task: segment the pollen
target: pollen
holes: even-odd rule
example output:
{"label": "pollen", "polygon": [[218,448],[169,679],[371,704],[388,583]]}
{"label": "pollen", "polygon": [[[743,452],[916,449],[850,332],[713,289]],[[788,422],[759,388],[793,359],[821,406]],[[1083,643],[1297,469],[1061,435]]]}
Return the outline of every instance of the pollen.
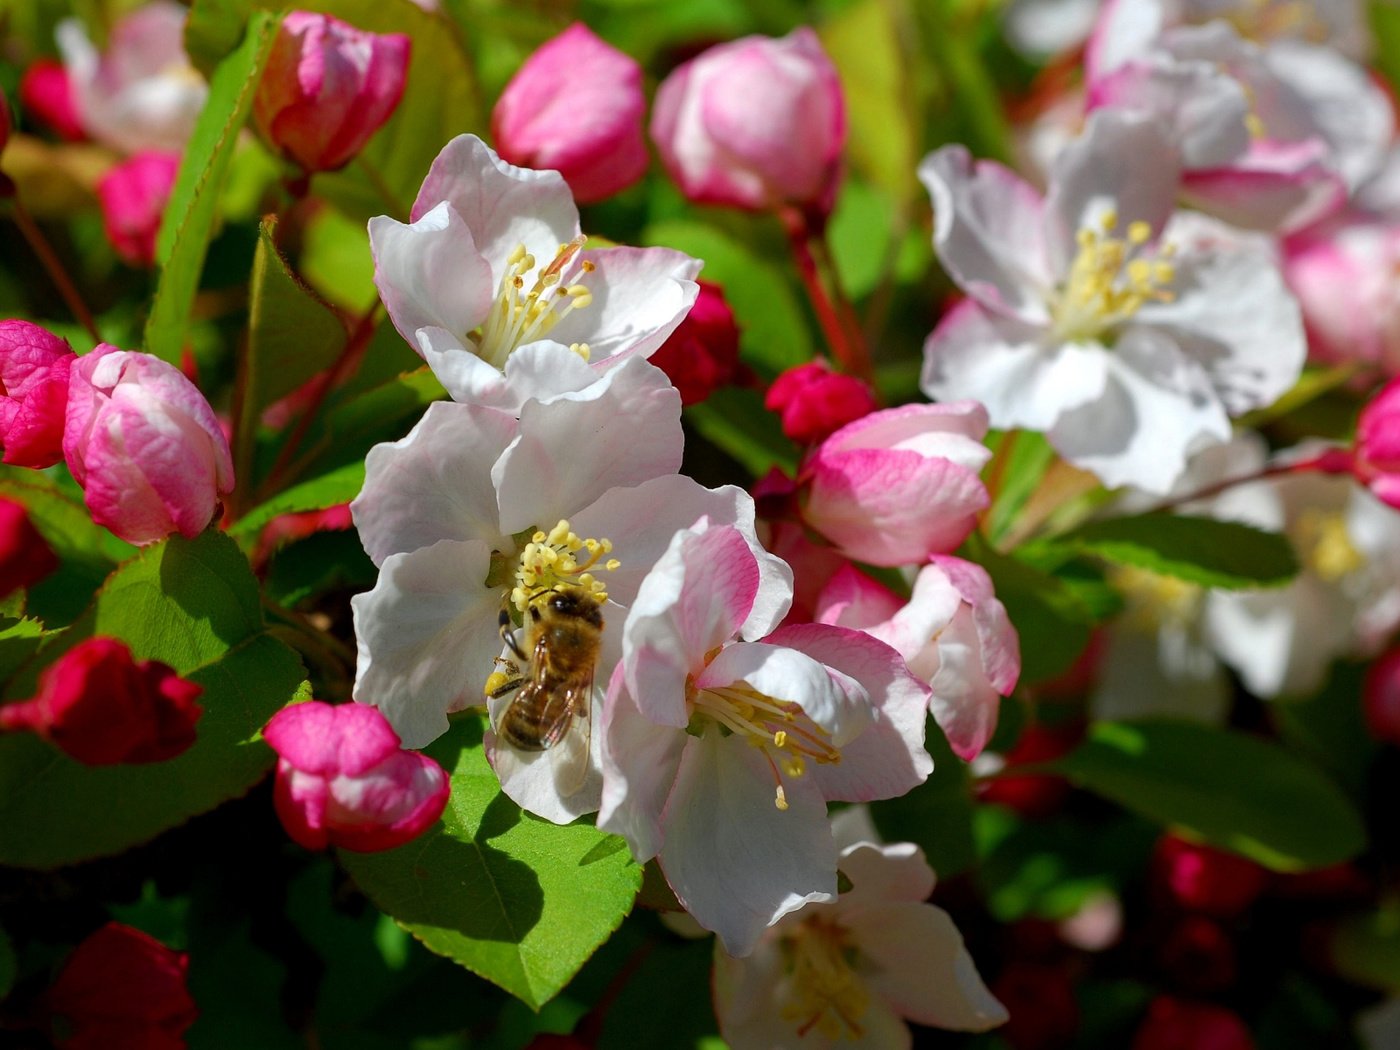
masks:
{"label": "pollen", "polygon": [[601,602],[607,599],[606,585],[594,574],[599,571],[610,572],[620,567],[620,560],[606,557],[614,549],[610,539],[581,538],[573,532],[568,521],[561,519],[552,529],[536,531],[521,551],[510,600],[523,615],[530,601],[542,592],[567,588],[585,591]]}
{"label": "pollen", "polygon": [[1294,531],[1298,542],[1300,558],[1307,569],[1325,581],[1334,583],[1364,568],[1367,560],[1353,543],[1341,513],[1324,511],[1314,508],[1303,512]]}
{"label": "pollen", "polygon": [[1092,340],[1131,317],[1147,302],[1171,302],[1175,296],[1170,286],[1176,278],[1172,245],[1152,246],[1152,226],[1139,219],[1128,224],[1124,237],[1115,235],[1121,220],[1111,209],[1100,216],[1097,225],[1081,227],[1077,235],[1078,250],[1063,286],[1050,304],[1057,334],[1067,341]]}
{"label": "pollen", "polygon": [[[498,368],[503,368],[510,353],[518,346],[541,339],[573,311],[588,308],[593,302],[593,291],[580,280],[571,279],[592,274],[597,268],[591,261],[579,258],[586,239],[581,235],[560,246],[552,259],[542,267],[521,243],[508,256],[496,299],[486,320],[476,332],[468,335],[479,357]],[[587,343],[572,343],[569,347],[588,361],[589,351]]]}

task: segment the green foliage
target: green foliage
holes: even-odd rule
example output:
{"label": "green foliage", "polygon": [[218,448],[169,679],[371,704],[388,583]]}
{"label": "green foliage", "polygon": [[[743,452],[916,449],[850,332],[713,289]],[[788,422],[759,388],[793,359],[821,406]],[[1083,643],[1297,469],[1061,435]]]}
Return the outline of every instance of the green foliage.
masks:
{"label": "green foliage", "polygon": [[1011,430],[994,437],[995,457],[986,474],[990,484],[994,472],[999,471],[992,494],[993,501],[984,523],[985,534],[993,544],[1000,544],[1018,518],[1055,459],[1056,453],[1042,434]]}
{"label": "green foliage", "polygon": [[1331,940],[1330,957],[1338,972],[1351,981],[1395,995],[1400,995],[1400,901],[1391,898],[1376,910],[1350,916],[1339,922]]}
{"label": "green foliage", "polygon": [[969,869],[976,863],[977,853],[973,835],[974,800],[967,766],[954,755],[938,725],[930,719],[924,745],[934,759],[934,771],[926,782],[903,796],[884,801],[870,810],[882,838],[888,842],[910,841],[919,845],[940,877],[946,879]]}
{"label": "green foliage", "polygon": [[252,539],[273,519],[284,514],[326,509],[353,499],[363,486],[365,467],[363,460],[349,463],[320,476],[290,487],[254,509],[231,527],[230,532],[237,537]]}
{"label": "green foliage", "polygon": [[1332,782],[1313,767],[1276,745],[1239,732],[1162,719],[1094,723],[1084,744],[1050,766],[1080,785],[1147,817],[1183,831],[1213,845],[1236,852],[1276,871],[1294,871],[1329,866],[1353,857],[1365,846],[1366,832],[1357,812]]}
{"label": "green foliage", "polygon": [[685,409],[685,419],[713,445],[735,459],[754,478],[762,477],[773,467],[779,467],[790,475],[795,472],[799,457],[797,449],[782,431],[778,417],[764,408],[761,395],[756,391],[740,388],[725,388],[715,392],[703,403]]}
{"label": "green foliage", "polygon": [[241,131],[251,109],[253,96],[275,37],[279,19],[265,13],[251,18],[241,44],[213,71],[209,95],[185,152],[165,213],[155,251],[160,275],[145,330],[145,350],[168,361],[177,362],[185,344],[192,306],[218,213],[219,199]]}
{"label": "green foliage", "polygon": [[556,995],[627,914],[640,887],[642,871],[631,859],[623,841],[580,823],[561,828],[525,814],[503,794],[483,752],[481,721],[469,717],[456,720],[450,732],[425,750],[451,771],[452,798],[440,824],[415,842],[385,853],[356,855],[341,851],[341,861],[370,898],[433,951],[449,957],[537,1009]]}
{"label": "green foliage", "polygon": [[[176,537],[146,549],[112,573],[83,617],[38,654],[45,664],[82,639],[98,635],[122,637],[137,658],[161,660],[204,688],[197,743],[177,758],[152,765],[82,766],[32,734],[0,736],[0,863],[45,869],[122,851],[248,790],[272,765],[272,751],[253,739],[264,722],[294,695],[304,677],[297,655],[263,632],[257,584],[232,539],[210,531],[192,542]],[[20,678],[30,687],[38,670],[31,666]]]}

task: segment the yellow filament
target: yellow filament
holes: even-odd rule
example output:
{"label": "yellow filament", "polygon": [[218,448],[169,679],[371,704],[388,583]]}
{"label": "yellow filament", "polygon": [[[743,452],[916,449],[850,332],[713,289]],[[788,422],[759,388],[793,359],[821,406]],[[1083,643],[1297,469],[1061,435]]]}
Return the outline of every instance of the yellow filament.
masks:
{"label": "yellow filament", "polygon": [[536,531],[520,554],[511,596],[512,602],[523,615],[531,600],[540,593],[563,588],[581,589],[601,602],[607,599],[606,585],[594,575],[593,570],[613,571],[622,564],[615,558],[603,559],[614,547],[609,539],[582,538],[573,532],[567,520],[562,519],[548,532]]}

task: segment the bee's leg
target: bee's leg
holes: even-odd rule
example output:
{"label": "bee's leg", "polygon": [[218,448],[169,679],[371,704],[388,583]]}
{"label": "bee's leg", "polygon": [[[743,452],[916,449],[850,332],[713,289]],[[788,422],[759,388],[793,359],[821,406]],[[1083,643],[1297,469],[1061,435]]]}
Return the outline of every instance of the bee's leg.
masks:
{"label": "bee's leg", "polygon": [[521,649],[515,638],[514,627],[507,609],[501,608],[499,615],[499,631],[503,642],[522,662],[529,659]]}
{"label": "bee's leg", "polygon": [[512,667],[512,673],[498,671],[489,676],[484,688],[484,692],[487,698],[493,700],[498,699],[519,688],[524,684],[525,678],[519,674],[517,670]]}

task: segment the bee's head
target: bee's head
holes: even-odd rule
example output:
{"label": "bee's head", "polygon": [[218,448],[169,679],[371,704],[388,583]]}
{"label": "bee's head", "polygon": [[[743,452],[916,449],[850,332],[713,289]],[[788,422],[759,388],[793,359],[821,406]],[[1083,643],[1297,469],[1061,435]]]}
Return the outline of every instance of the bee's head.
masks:
{"label": "bee's head", "polygon": [[[600,604],[592,594],[573,588],[556,588],[543,593],[547,596],[542,604],[547,605],[551,613],[560,617],[572,619],[582,619],[601,627],[602,623]],[[539,617],[538,606],[534,606],[535,618]]]}

